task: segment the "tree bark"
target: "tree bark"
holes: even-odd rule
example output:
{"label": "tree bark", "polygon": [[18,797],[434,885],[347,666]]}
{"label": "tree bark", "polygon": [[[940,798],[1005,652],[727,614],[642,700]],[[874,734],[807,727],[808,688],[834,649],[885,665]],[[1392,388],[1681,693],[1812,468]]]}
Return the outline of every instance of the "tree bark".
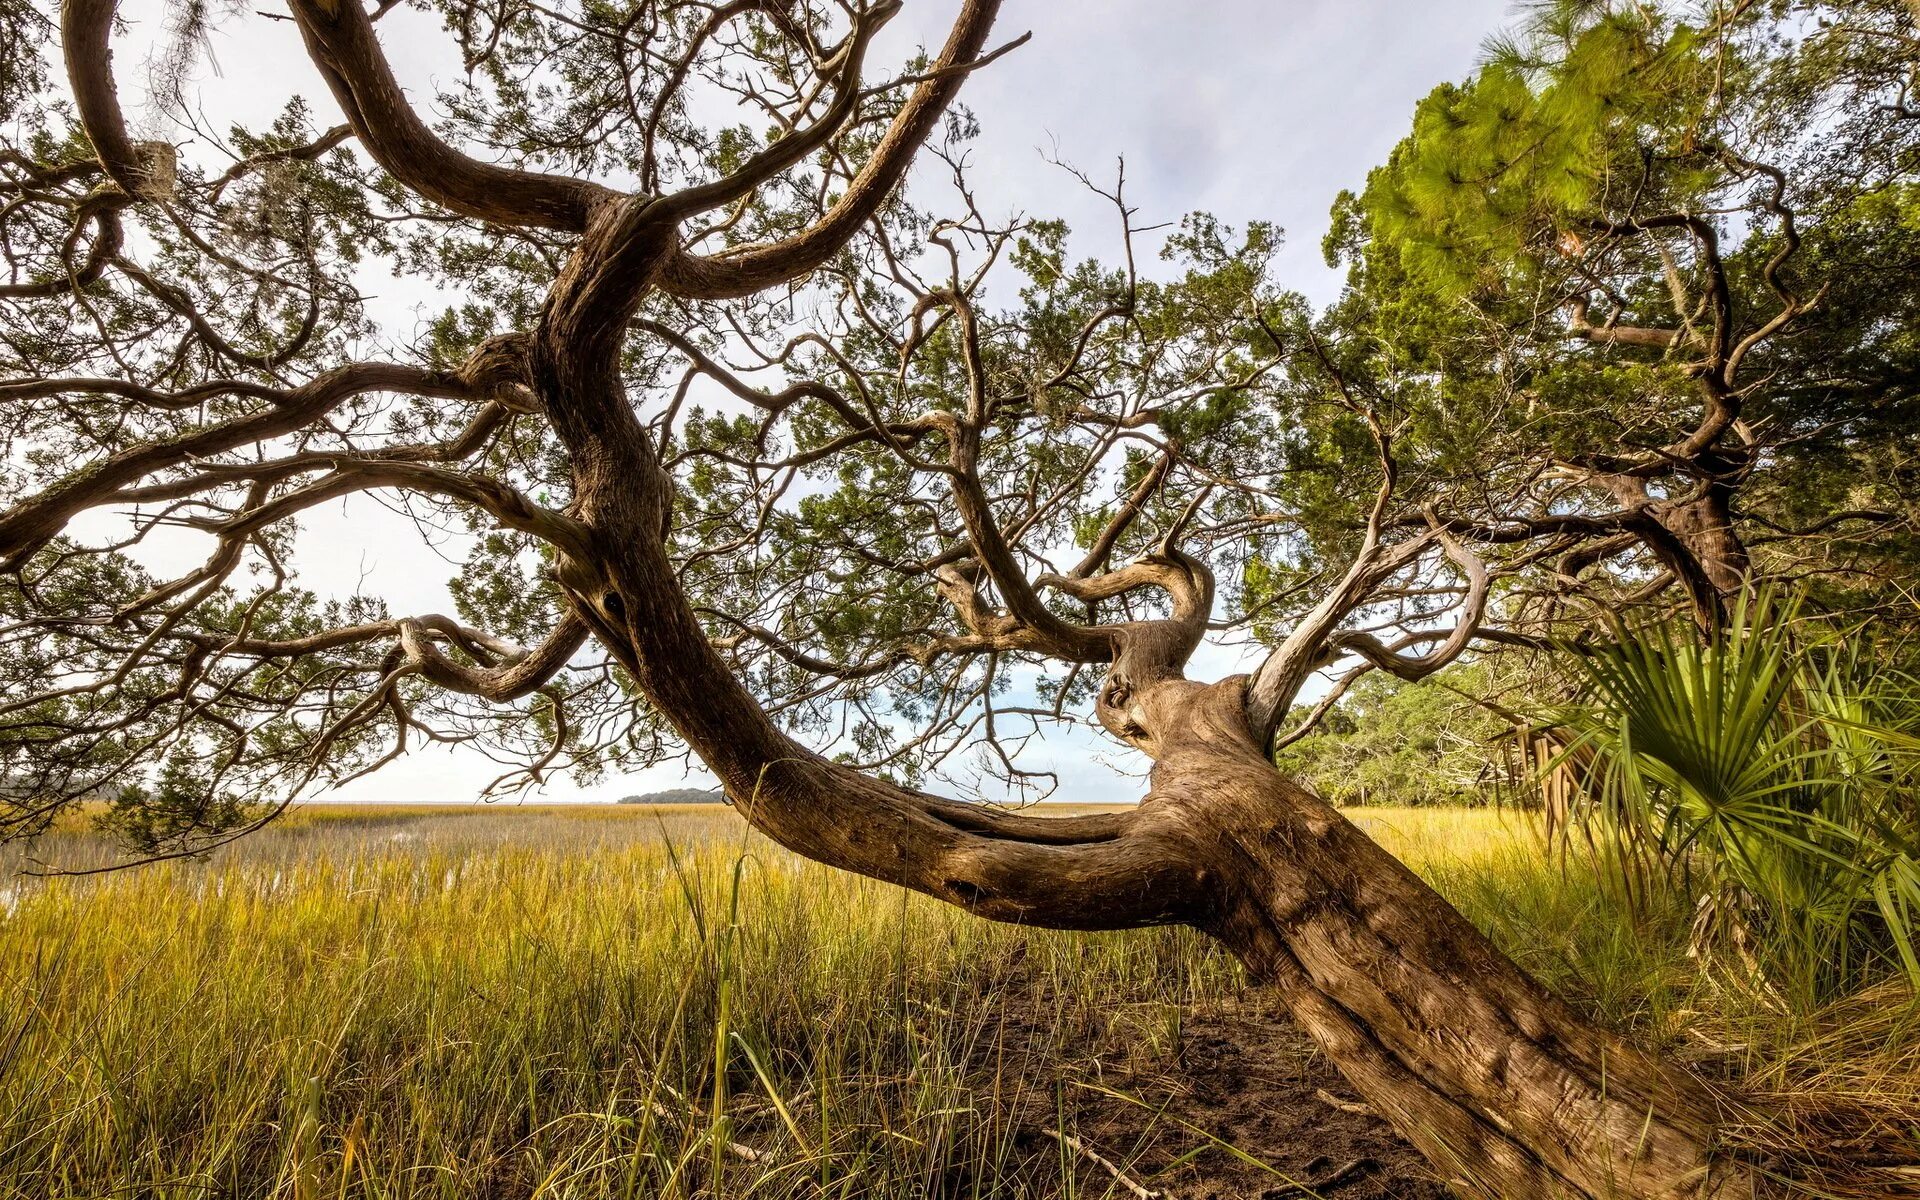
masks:
{"label": "tree bark", "polygon": [[1732,506],[1735,487],[1727,481],[1737,477],[1747,464],[1742,453],[1710,450],[1701,452],[1702,463],[1715,471],[1717,477],[1706,480],[1697,495],[1682,501],[1653,501],[1646,478],[1627,475],[1595,475],[1595,482],[1611,494],[1624,510],[1638,510],[1645,514],[1633,528],[1659,561],[1671,572],[1691,604],[1697,622],[1704,628],[1716,627],[1723,618],[1726,602],[1738,596],[1747,584],[1751,563],[1747,546],[1735,527]]}
{"label": "tree bark", "polygon": [[1711,486],[1698,498],[1662,511],[1657,518],[1693,556],[1717,593],[1724,598],[1736,596],[1745,585],[1750,563],[1747,548],[1734,527],[1731,505],[1732,488],[1717,484]]}
{"label": "tree bark", "polygon": [[1127,689],[1116,724],[1155,759],[1151,790],[1136,813],[1113,821],[1002,817],[890,786],[820,758],[783,735],[726,669],[679,592],[658,537],[635,536],[592,565],[562,573],[578,603],[652,701],[715,772],[742,815],[774,840],[812,859],[924,892],[995,919],[1052,927],[1112,928],[1184,921],[1220,939],[1267,985],[1358,1091],[1463,1194],[1526,1200],[1701,1200],[1751,1191],[1739,1168],[1714,1163],[1718,1102],[1698,1080],[1584,1021],[1538,985],[1424,883],[1322,801],[1278,773],[1262,754],[1247,721],[1245,676],[1205,685],[1172,677]]}
{"label": "tree bark", "polygon": [[1149,705],[1162,727],[1148,805],[1191,796],[1210,831],[1216,910],[1196,924],[1225,943],[1265,983],[1359,1092],[1464,1193],[1506,1197],[1700,1197],[1739,1194],[1735,1171],[1711,1166],[1718,1103],[1699,1081],[1583,1020],[1532,980],[1428,886],[1320,799],[1275,771],[1244,727],[1239,679],[1211,685],[1169,683]]}
{"label": "tree bark", "polygon": [[787,737],[726,665],[682,590],[666,547],[673,488],[621,386],[616,364],[627,318],[674,252],[673,227],[642,202],[599,213],[551,294],[530,351],[529,380],[570,454],[576,492],[569,513],[587,532],[557,559],[557,578],[575,609],[758,829],[799,855],[941,898],[995,920],[1086,930],[1186,922],[1221,940],[1264,981],[1358,1090],[1463,1193],[1512,1200],[1707,1200],[1751,1191],[1747,1175],[1714,1159],[1717,1104],[1703,1084],[1584,1021],[1542,989],[1441,898],[1323,802],[1281,776],[1264,755],[1250,715],[1244,675],[1205,686],[1180,675],[1205,623],[1209,587],[1189,586],[1172,619],[1099,627],[1110,666],[1097,711],[1105,727],[1155,760],[1150,795],[1130,813],[1057,820],[1004,814],[894,786],[823,758]]}
{"label": "tree bark", "polygon": [[[439,486],[547,542],[574,616],[519,664],[478,669],[443,656],[416,622],[398,624],[399,650],[433,682],[475,695],[506,699],[538,684],[591,630],[722,783],[748,821],[800,855],[945,899],[991,919],[1070,929],[1188,923],[1220,939],[1268,984],[1359,1091],[1463,1191],[1513,1200],[1709,1200],[1746,1186],[1745,1174],[1713,1164],[1716,1103],[1702,1084],[1583,1021],[1539,987],[1423,883],[1322,802],[1277,774],[1263,752],[1269,722],[1252,718],[1244,676],[1204,686],[1180,672],[1206,632],[1212,573],[1171,544],[1125,568],[1046,581],[1089,602],[1151,584],[1170,593],[1170,618],[1081,626],[1045,605],[994,523],[993,505],[974,473],[987,405],[977,361],[967,360],[973,412],[938,421],[971,558],[992,578],[1010,630],[997,647],[1108,667],[1098,714],[1108,729],[1155,760],[1151,791],[1136,811],[1056,820],[1011,815],[899,788],[830,761],[787,738],[710,642],[667,553],[674,488],[621,383],[621,356],[645,297],[656,289],[689,301],[735,298],[799,279],[835,255],[892,194],[984,47],[999,0],[964,0],[946,43],[840,194],[806,230],[764,245],[698,256],[681,247],[680,226],[697,212],[730,204],[821,145],[857,110],[857,57],[848,59],[824,123],[787,134],[731,175],[668,195],[624,194],[594,183],[480,162],[441,141],[405,100],[362,5],[336,0],[292,0],[291,11],[311,56],[367,152],[399,183],[454,212],[486,222],[558,230],[577,238],[531,332],[511,335],[483,379],[359,363],[316,378],[261,414],[131,448],[21,506],[0,545],[15,567],[93,499],[208,454],[268,442],[314,423],[345,396],[390,387],[418,396],[493,397],[493,386],[525,387],[567,451],[575,489],[564,520],[480,474]],[[129,204],[154,197],[156,164],[127,135],[109,67],[114,0],[66,0],[62,24],[76,108],[104,172]],[[1381,518],[1393,486],[1387,433],[1374,423],[1387,477],[1369,524],[1368,549],[1307,630],[1263,706],[1280,711],[1340,619],[1425,542],[1383,547]],[[344,465],[329,479],[254,507],[245,519],[269,524],[287,504],[361,486]],[[1679,450],[1696,458],[1736,415],[1716,390],[1708,420]],[[412,481],[433,467],[365,455],[352,470]],[[1731,532],[1723,507],[1698,517],[1686,540]],[[892,5],[862,5],[856,52]],[[1469,615],[1485,598],[1485,578],[1470,565]],[[963,602],[990,607],[965,578],[953,578]],[[963,330],[972,328],[965,298],[946,294]]]}

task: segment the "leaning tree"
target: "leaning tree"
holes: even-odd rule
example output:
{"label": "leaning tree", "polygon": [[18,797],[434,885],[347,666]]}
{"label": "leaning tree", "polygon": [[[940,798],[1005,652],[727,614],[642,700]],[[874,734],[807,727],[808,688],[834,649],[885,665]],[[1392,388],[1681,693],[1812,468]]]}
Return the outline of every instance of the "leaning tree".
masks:
{"label": "leaning tree", "polygon": [[[0,152],[5,457],[0,645],[6,833],[31,836],[68,805],[106,798],[121,829],[151,853],[190,851],[258,824],[259,808],[374,769],[420,743],[457,742],[519,764],[513,784],[561,769],[612,770],[690,748],[754,826],[797,853],[1015,923],[1093,930],[1185,922],[1228,945],[1379,1111],[1464,1190],[1499,1196],[1678,1197],[1744,1194],[1756,1170],[1720,1153],[1730,1109],[1701,1082],[1587,1022],[1534,982],[1402,865],[1269,762],[1298,692],[1338,658],[1418,679],[1481,643],[1534,643],[1543,628],[1509,593],[1579,551],[1643,590],[1666,570],[1708,608],[1736,561],[1689,545],[1688,519],[1650,493],[1595,520],[1526,478],[1441,477],[1411,398],[1435,373],[1382,366],[1269,282],[1274,232],[1192,219],[1165,241],[1172,268],[1138,272],[1131,211],[1112,185],[1117,266],[1071,262],[1057,222],[994,219],[967,188],[959,89],[992,58],[997,0],[966,0],[940,50],[879,78],[865,60],[894,3],[437,5],[470,70],[430,122],[396,79],[379,32],[394,1],[291,0],[287,15],[343,124],[319,130],[297,100],[266,130],[201,131],[231,159],[211,166],[130,132],[111,55],[115,0],[69,0],[54,18],[11,7],[5,19],[10,134]],[[1020,744],[1082,710],[1154,764],[1141,805],[1119,814],[1047,820],[918,790],[942,762],[977,752],[1021,782]],[[352,496],[376,496],[463,559],[451,614],[396,614],[372,599],[320,598],[298,585],[302,515]],[[1690,432],[1591,469],[1629,479],[1713,478],[1739,425],[1739,359],[1813,298],[1786,291],[1751,319],[1718,302],[1662,344],[1705,355]],[[399,347],[371,321],[359,284],[369,263],[433,282],[461,298]],[[1185,668],[1212,632],[1253,629],[1272,649],[1252,675],[1191,681]],[[900,195],[917,156],[953,199],[937,218]],[[1615,347],[1644,336],[1590,312],[1582,334]],[[197,549],[179,570],[148,548],[160,540]],[[1633,217],[1593,236],[1629,241],[1654,223]],[[61,45],[64,83],[37,60],[41,40]],[[732,103],[754,115],[733,127],[709,118]],[[210,10],[188,5],[187,42]]]}

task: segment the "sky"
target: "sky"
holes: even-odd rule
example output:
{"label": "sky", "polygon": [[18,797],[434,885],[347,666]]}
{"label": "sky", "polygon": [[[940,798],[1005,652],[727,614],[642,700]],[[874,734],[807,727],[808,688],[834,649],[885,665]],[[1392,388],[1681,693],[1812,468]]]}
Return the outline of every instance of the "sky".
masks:
{"label": "sky", "polygon": [[[1152,0],[1008,0],[994,31],[994,46],[1031,31],[1031,40],[973,75],[960,95],[982,126],[968,150],[971,182],[985,212],[1062,216],[1074,229],[1075,254],[1112,254],[1117,247],[1114,211],[1048,160],[1063,159],[1105,183],[1125,157],[1128,201],[1144,226],[1203,209],[1236,226],[1262,219],[1284,228],[1288,239],[1274,271],[1280,283],[1322,303],[1336,296],[1340,280],[1320,256],[1331,202],[1342,188],[1356,188],[1408,130],[1414,103],[1438,84],[1468,74],[1485,39],[1510,17],[1511,0],[1214,0],[1186,5]],[[265,17],[279,6],[267,0],[225,7],[188,93],[204,127],[223,130],[234,120],[263,124],[295,93],[311,101],[318,128],[342,120],[288,22]],[[422,552],[414,529],[363,497],[309,516],[298,566],[304,584],[324,594],[381,593],[396,612],[450,611],[447,560]],[[1089,802],[1137,799],[1145,760],[1091,730],[1049,732],[1021,764],[1059,774],[1058,800]],[[472,752],[421,750],[322,799],[363,801],[471,800],[501,769]],[[213,149],[140,97],[154,48],[165,41],[169,0],[125,0],[115,58],[131,118],[142,134],[164,138],[214,163]],[[450,37],[427,15],[402,8],[378,26],[399,79],[423,106],[462,70]],[[907,0],[868,60],[887,65],[942,42],[959,0]],[[527,800],[606,800],[665,787],[707,785],[711,779],[668,765],[583,787],[559,778]],[[364,280],[379,318],[399,342],[449,299],[389,277]],[[1246,647],[1205,646],[1189,672],[1196,678],[1219,677],[1257,662]]]}

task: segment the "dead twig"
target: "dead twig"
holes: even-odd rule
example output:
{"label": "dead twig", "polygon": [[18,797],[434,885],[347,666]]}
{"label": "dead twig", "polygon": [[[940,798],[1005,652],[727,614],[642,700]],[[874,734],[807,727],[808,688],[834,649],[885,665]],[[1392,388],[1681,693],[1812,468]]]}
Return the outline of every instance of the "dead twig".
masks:
{"label": "dead twig", "polygon": [[[1335,1169],[1303,1183],[1297,1182],[1277,1193],[1266,1193],[1267,1200],[1318,1200],[1323,1190],[1338,1187],[1370,1169],[1377,1167],[1378,1163],[1369,1156],[1354,1159]],[[1332,1161],[1324,1156],[1319,1156],[1309,1162],[1305,1169],[1310,1172],[1320,1165]]]}
{"label": "dead twig", "polygon": [[1161,1200],[1164,1193],[1147,1188],[1131,1177],[1120,1167],[1094,1150],[1079,1139],[1057,1129],[1045,1128],[1041,1132],[1056,1139],[1065,1147],[1108,1172],[1116,1182],[1140,1200]]}
{"label": "dead twig", "polygon": [[1371,1116],[1375,1115],[1372,1109],[1364,1103],[1343,1100],[1324,1089],[1316,1089],[1314,1095],[1320,1101],[1340,1111],[1357,1115]]}

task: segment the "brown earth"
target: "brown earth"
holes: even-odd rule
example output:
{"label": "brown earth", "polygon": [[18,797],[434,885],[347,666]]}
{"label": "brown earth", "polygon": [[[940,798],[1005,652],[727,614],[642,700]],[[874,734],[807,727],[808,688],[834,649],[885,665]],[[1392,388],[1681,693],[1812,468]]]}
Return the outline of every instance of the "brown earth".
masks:
{"label": "brown earth", "polygon": [[1234,1001],[1185,1011],[1171,1043],[1143,1053],[1109,1038],[1086,1056],[1054,1050],[1052,1079],[1030,1079],[1029,1100],[1015,1116],[1021,1151],[1031,1155],[1040,1192],[1053,1191],[1066,1164],[1072,1164],[1078,1196],[1145,1199],[1140,1189],[1167,1200],[1443,1200],[1450,1196],[1418,1153],[1354,1098],[1330,1063],[1292,1024],[1275,1020],[1258,991]]}

